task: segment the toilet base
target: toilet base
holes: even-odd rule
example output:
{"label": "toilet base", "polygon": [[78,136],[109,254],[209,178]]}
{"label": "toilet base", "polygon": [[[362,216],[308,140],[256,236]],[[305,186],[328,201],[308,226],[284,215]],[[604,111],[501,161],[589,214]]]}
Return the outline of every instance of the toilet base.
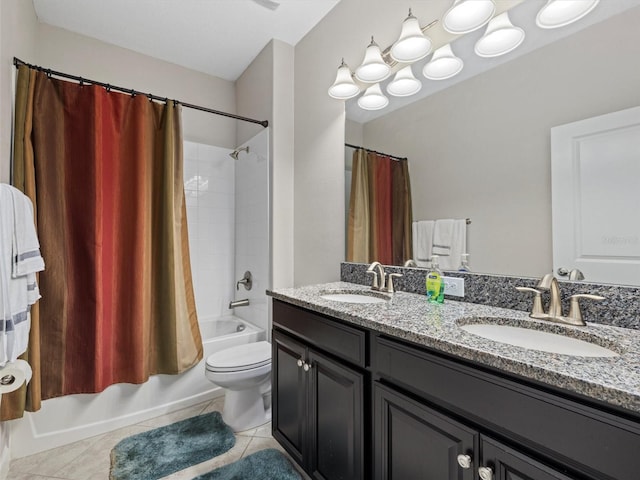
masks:
{"label": "toilet base", "polygon": [[225,395],[225,400],[222,415],[224,422],[236,432],[243,431],[255,428],[264,424],[271,420],[271,408],[265,408],[265,403],[261,390],[261,385],[252,388],[236,391],[227,389]]}

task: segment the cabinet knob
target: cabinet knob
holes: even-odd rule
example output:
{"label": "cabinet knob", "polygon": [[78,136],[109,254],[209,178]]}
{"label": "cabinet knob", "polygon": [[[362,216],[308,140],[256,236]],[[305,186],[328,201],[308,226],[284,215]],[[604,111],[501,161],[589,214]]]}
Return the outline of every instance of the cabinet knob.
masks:
{"label": "cabinet knob", "polygon": [[459,454],[457,457],[457,461],[460,467],[464,469],[468,469],[471,467],[472,461],[471,457],[469,455],[463,454]]}
{"label": "cabinet knob", "polygon": [[304,371],[307,372],[311,369],[311,365],[307,363],[304,363],[303,366]]}
{"label": "cabinet knob", "polygon": [[491,468],[487,467],[481,467],[478,469],[478,473],[481,480],[493,480],[493,472]]}
{"label": "cabinet knob", "polygon": [[299,367],[303,367],[304,364],[305,366],[305,364],[302,359],[298,359],[297,362],[297,366]]}

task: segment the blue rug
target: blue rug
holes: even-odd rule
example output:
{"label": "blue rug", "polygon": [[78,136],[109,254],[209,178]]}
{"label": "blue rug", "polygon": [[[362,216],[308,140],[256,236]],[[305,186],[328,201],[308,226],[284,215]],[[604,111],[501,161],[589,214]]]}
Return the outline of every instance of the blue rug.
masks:
{"label": "blue rug", "polygon": [[223,421],[219,412],[211,412],[132,436],[120,441],[111,452],[111,463],[110,480],[155,480],[217,456],[231,449],[235,443],[235,434]]}
{"label": "blue rug", "polygon": [[279,451],[275,449],[265,449],[247,456],[233,463],[218,468],[206,474],[197,477],[192,480],[301,480],[300,476],[285,456]]}

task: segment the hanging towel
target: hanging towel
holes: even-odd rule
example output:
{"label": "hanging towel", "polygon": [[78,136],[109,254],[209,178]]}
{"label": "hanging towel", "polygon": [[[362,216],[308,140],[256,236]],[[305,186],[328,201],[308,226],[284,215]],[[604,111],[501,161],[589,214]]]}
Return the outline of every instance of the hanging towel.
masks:
{"label": "hanging towel", "polygon": [[420,262],[426,263],[430,260],[432,253],[432,245],[434,225],[434,221],[428,220],[430,221],[421,221],[413,222],[412,227],[412,237],[414,253],[414,259],[419,266],[425,266],[420,264]]}
{"label": "hanging towel", "polygon": [[14,226],[12,244],[13,251],[12,264],[12,275],[14,278],[31,273],[44,270],[44,263],[40,253],[40,247],[33,219],[33,207],[30,199],[20,191],[7,185],[11,193],[13,201],[14,216]]}
{"label": "hanging towel", "polygon": [[[450,239],[448,245],[448,255],[439,256],[439,265],[442,270],[457,270],[461,263],[462,254],[466,252],[466,231],[467,227],[466,223],[466,219],[458,219],[454,220],[450,220]],[[434,231],[434,255],[435,253],[435,245],[436,241]],[[436,228],[437,226],[439,221],[436,221]]]}
{"label": "hanging towel", "polygon": [[33,211],[30,200],[18,190],[8,185],[0,184],[0,367],[9,362],[13,362],[27,350],[30,326],[30,307],[40,298],[35,273],[44,269],[44,262],[41,257],[33,219]]}
{"label": "hanging towel", "polygon": [[433,255],[444,256],[448,256],[451,254],[451,250],[453,238],[453,233],[454,219],[440,219],[435,221],[433,237]]}

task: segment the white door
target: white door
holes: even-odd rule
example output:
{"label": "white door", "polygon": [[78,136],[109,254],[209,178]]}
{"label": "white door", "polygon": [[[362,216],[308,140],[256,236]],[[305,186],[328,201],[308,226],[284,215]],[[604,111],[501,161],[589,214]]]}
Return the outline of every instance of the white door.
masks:
{"label": "white door", "polygon": [[640,107],[637,107],[556,127],[551,129],[552,175],[553,259],[554,271],[578,269],[585,275],[585,281],[622,284],[640,285]]}

